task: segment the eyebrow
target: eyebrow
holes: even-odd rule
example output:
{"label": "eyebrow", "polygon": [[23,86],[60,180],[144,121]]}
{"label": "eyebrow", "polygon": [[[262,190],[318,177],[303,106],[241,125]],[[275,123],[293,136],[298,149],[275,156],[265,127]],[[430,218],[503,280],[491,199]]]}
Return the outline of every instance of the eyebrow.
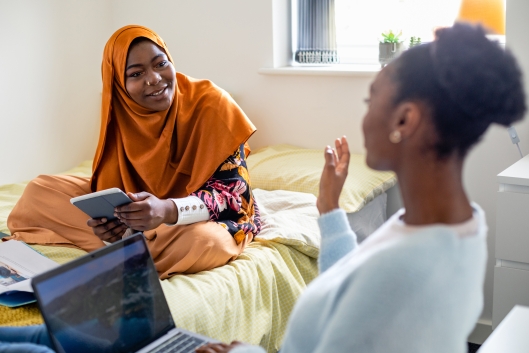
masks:
{"label": "eyebrow", "polygon": [[[127,66],[125,71],[127,71],[132,68],[137,67],[143,67],[143,64],[134,64]],[[151,63],[155,61],[156,59],[160,57],[164,57],[166,55],[163,53],[161,53],[156,55],[151,59]]]}

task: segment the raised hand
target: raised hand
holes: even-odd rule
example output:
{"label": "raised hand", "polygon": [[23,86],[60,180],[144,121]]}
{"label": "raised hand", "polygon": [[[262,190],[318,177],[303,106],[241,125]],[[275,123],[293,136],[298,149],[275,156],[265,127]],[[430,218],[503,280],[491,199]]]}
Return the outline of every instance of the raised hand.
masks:
{"label": "raised hand", "polygon": [[177,222],[178,216],[177,208],[172,200],[162,200],[147,192],[131,193],[127,193],[133,202],[116,208],[115,215],[125,225],[135,230],[141,231],[150,230],[156,228],[163,223],[168,223],[172,224]]}
{"label": "raised hand", "polygon": [[331,211],[339,207],[339,197],[348,173],[348,169],[350,158],[350,153],[346,137],[344,136],[340,139],[336,139],[335,144],[335,152],[329,145],[325,149],[325,164],[320,181],[319,194],[317,201],[317,207],[320,213],[323,214]]}

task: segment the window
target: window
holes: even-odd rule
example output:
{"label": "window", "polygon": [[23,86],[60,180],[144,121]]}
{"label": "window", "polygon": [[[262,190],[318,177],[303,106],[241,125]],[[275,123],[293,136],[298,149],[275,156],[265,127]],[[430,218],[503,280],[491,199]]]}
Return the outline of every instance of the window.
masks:
{"label": "window", "polygon": [[458,12],[460,0],[369,0],[365,1],[351,0],[335,0],[338,54],[341,63],[378,63],[378,45],[382,32],[391,30],[396,33],[402,32],[401,38],[407,43],[412,36],[421,38],[422,42],[432,41],[434,28],[453,24]]}
{"label": "window", "polygon": [[[435,28],[449,26],[453,24],[458,14],[461,0],[334,0],[336,29],[336,41],[339,60],[340,64],[378,64],[378,44],[382,37],[382,33],[391,30],[395,33],[402,33],[401,38],[404,42],[404,46],[407,47],[411,37],[420,37],[423,43],[432,41]],[[297,18],[293,18],[293,43],[296,48],[298,39]],[[296,4],[302,0],[293,0],[293,16],[298,16]],[[504,38],[499,40],[504,42]]]}

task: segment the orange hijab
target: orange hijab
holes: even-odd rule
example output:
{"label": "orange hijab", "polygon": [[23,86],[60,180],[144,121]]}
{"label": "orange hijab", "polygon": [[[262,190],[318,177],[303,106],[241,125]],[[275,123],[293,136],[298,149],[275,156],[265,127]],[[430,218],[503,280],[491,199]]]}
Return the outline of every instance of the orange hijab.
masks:
{"label": "orange hijab", "polygon": [[[125,67],[130,44],[136,37],[146,37],[163,49],[172,63],[173,61],[163,40],[151,30],[142,26],[132,25],[123,27],[114,33],[105,46],[102,67],[103,90],[102,97],[101,127],[98,145],[93,162],[93,172],[90,185],[93,191],[116,187],[128,192],[148,191],[159,198],[184,197],[197,190],[209,179],[222,162],[253,134],[255,127],[228,94],[208,80],[196,80],[179,73],[176,74],[175,96],[170,109],[158,112],[150,111],[133,101],[125,89]],[[247,156],[250,150],[246,144],[245,148]]]}

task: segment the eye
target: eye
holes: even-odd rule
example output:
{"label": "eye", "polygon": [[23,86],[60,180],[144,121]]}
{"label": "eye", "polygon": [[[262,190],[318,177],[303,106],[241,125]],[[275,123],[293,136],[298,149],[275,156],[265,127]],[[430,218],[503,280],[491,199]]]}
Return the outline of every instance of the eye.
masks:
{"label": "eye", "polygon": [[140,76],[142,72],[138,71],[136,72],[134,72],[128,75],[128,77],[138,77]]}
{"label": "eye", "polygon": [[164,60],[160,62],[157,66],[158,67],[163,67],[167,66],[168,62],[169,61]]}

